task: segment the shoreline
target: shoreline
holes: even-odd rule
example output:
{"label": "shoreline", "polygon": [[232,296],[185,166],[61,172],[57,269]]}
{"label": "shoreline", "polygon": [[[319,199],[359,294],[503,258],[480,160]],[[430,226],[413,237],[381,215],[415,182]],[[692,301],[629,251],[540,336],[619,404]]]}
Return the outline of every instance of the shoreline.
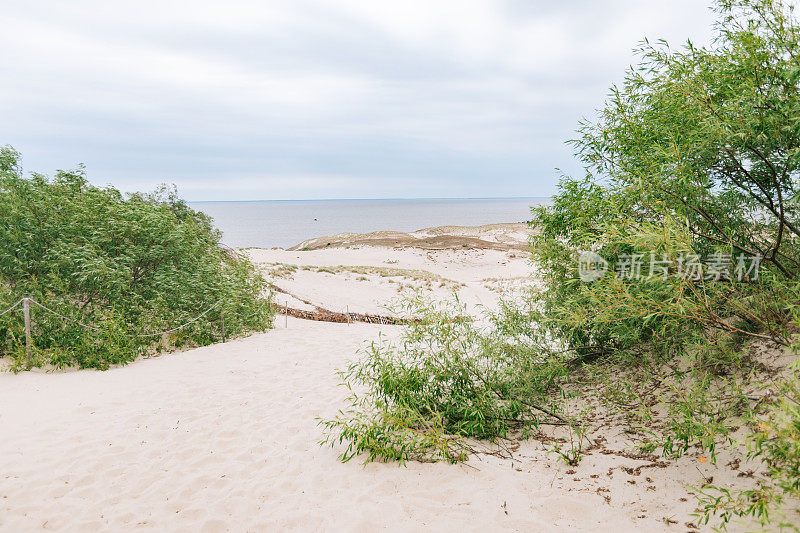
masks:
{"label": "shoreline", "polygon": [[474,249],[495,249],[502,250],[515,249],[522,250],[527,248],[528,241],[533,234],[527,222],[499,223],[474,226],[461,226],[453,225],[424,228],[411,232],[389,231],[377,231],[365,233],[341,233],[333,235],[309,238],[285,250],[289,251],[304,251],[342,247],[369,246],[430,249],[434,250],[467,248]]}

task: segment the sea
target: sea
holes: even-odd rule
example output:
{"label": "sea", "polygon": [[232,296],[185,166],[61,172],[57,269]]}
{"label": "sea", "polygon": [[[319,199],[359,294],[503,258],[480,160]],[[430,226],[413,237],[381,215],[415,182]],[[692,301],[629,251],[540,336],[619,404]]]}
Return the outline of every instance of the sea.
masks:
{"label": "sea", "polygon": [[263,248],[281,247],[289,248],[307,239],[347,232],[360,233],[387,230],[408,232],[430,227],[449,225],[471,226],[498,223],[523,222],[531,219],[531,206],[549,202],[550,198],[534,197],[508,198],[426,199],[385,199],[261,201],[218,201],[188,202],[189,206],[210,215],[223,233],[223,243],[234,248],[258,247]]}

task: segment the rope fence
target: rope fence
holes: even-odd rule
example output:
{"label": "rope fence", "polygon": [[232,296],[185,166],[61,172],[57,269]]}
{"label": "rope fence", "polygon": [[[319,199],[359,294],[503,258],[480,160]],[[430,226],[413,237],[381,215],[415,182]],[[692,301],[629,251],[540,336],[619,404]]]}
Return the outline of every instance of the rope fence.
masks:
{"label": "rope fence", "polygon": [[[387,325],[400,325],[412,323],[420,323],[419,319],[356,313],[351,313],[348,306],[346,312],[341,313],[322,308],[304,300],[282,289],[272,286],[277,292],[284,293],[312,306],[314,310],[306,310],[289,307],[288,301],[283,305],[279,305],[268,299],[254,313],[242,318],[246,321],[262,311],[265,305],[270,304],[279,313],[301,319],[328,322],[348,323],[359,322]],[[63,320],[94,331],[104,331],[103,327],[87,324],[58,312],[32,298],[24,297],[19,300],[10,307],[0,313],[0,317],[22,306],[24,319],[24,326],[26,342],[26,352],[28,360],[32,361],[31,304]],[[156,333],[132,334],[120,334],[127,338],[149,338],[161,336],[178,331],[196,322],[222,304],[224,300],[220,299],[194,318],[176,327]],[[224,306],[220,311],[222,342],[226,341]]]}
{"label": "rope fence", "polygon": [[[125,335],[121,335],[128,338],[145,338],[159,336],[177,331],[195,322],[204,316],[209,312],[220,304],[224,300],[219,300],[196,317],[181,325],[158,333]],[[74,323],[82,327],[102,332],[103,328],[83,323],[70,317],[61,314],[31,298],[23,298],[21,301],[25,304],[25,301],[32,303],[44,310],[67,321]]]}
{"label": "rope fence", "polygon": [[[24,318],[24,326],[26,341],[26,354],[29,362],[32,358],[31,312],[30,306],[32,304],[45,311],[64,320],[64,321],[73,323],[81,327],[95,331],[104,331],[102,327],[84,323],[71,317],[62,314],[52,309],[29,297],[24,297],[19,300],[10,307],[4,311],[0,312],[0,316],[7,314],[22,305]],[[121,336],[128,338],[148,338],[161,336],[178,331],[196,322],[225,301],[221,298],[197,316],[186,322],[176,327],[163,331],[155,333],[135,334],[121,334]],[[222,342],[226,341],[224,308],[222,308],[220,317],[221,321],[222,337]],[[257,311],[243,318],[246,319],[251,318],[263,310],[264,305],[269,302],[265,302]]]}
{"label": "rope fence", "polygon": [[11,307],[1,313],[0,312],[0,316],[2,316],[10,312],[19,306],[23,301],[23,299],[21,299],[18,301]]}

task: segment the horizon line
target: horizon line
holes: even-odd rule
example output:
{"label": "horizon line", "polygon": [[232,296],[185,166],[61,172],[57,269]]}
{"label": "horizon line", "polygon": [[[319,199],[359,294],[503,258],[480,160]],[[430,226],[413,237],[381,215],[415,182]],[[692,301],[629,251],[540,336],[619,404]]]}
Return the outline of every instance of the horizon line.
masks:
{"label": "horizon line", "polygon": [[235,203],[276,202],[305,202],[352,201],[379,201],[402,200],[488,200],[533,199],[549,199],[553,196],[504,196],[502,197],[397,197],[375,198],[334,198],[312,199],[270,199],[248,200],[184,200],[188,203]]}

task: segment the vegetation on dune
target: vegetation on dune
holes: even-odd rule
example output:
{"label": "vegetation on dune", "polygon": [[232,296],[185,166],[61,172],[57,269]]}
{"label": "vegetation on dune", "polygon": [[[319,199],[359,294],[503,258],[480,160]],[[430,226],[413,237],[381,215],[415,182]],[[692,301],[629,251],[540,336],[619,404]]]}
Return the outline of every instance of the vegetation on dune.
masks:
{"label": "vegetation on dune", "polygon": [[387,267],[351,265],[319,266],[286,264],[282,263],[272,263],[265,268],[264,272],[273,278],[293,278],[298,270],[334,275],[345,274],[355,274],[358,281],[367,281],[369,276],[375,276],[389,279],[389,283],[396,283],[392,278],[399,278],[411,283],[407,285],[399,281],[398,291],[407,288],[414,288],[413,282],[420,283],[430,291],[435,283],[440,288],[457,289],[464,284],[424,270]]}
{"label": "vegetation on dune", "polygon": [[[762,460],[770,477],[751,490],[737,493],[723,487],[703,487],[703,519],[749,516],[767,523],[783,500],[800,497],[800,412],[797,407],[797,377],[759,362],[754,347],[796,353],[800,297],[800,190],[800,26],[790,7],[778,0],[718,0],[716,39],[708,48],[688,44],[678,50],[645,41],[638,50],[641,60],[611,94],[597,121],[581,123],[573,145],[587,172],[583,178],[563,178],[553,204],[533,209],[539,233],[531,248],[540,278],[521,305],[509,305],[479,324],[457,320],[457,311],[424,306],[428,320],[409,326],[400,344],[375,344],[342,375],[353,392],[351,406],[326,424],[328,444],[345,444],[344,460],[363,452],[368,459],[459,461],[469,455],[469,437],[493,440],[529,434],[542,424],[565,424],[579,432],[576,447],[556,451],[573,464],[580,459],[581,433],[590,419],[569,414],[570,395],[602,402],[622,415],[644,450],[675,458],[695,448],[715,455],[720,446],[735,447],[736,428],[750,428],[750,457]],[[604,261],[585,279],[579,260],[589,250]],[[799,516],[779,518],[797,525]]]}
{"label": "vegetation on dune", "polygon": [[532,357],[525,342],[515,342],[526,338],[525,324],[517,322],[518,330],[511,332],[512,321],[508,315],[498,316],[494,328],[504,329],[507,335],[493,335],[460,316],[464,309],[457,300],[443,306],[429,305],[418,295],[401,303],[403,314],[416,316],[420,321],[407,325],[398,344],[373,343],[362,357],[340,374],[351,391],[351,406],[339,419],[323,422],[330,432],[328,443],[347,443],[342,459],[348,460],[364,451],[370,459],[459,461],[466,458],[471,448],[463,437],[473,437],[489,439],[504,438],[537,422],[539,418],[528,416],[533,412],[559,423],[565,422],[551,403],[556,378],[564,373],[558,361],[546,361]]}
{"label": "vegetation on dune", "polygon": [[[112,187],[96,187],[88,183],[83,167],[72,171],[60,171],[51,179],[39,174],[23,175],[19,154],[9,147],[0,148],[0,312],[28,296],[66,319],[33,305],[33,361],[26,358],[22,311],[16,310],[0,317],[0,356],[12,357],[15,368],[46,365],[102,368],[134,360],[137,356],[176,347],[208,344],[222,339],[222,312],[227,336],[265,329],[271,326],[273,313],[263,280],[246,258],[219,245],[220,235],[207,216],[192,210],[171,190],[163,188],[155,193],[124,195]],[[191,321],[210,308],[202,317],[168,336],[157,335]]]}

